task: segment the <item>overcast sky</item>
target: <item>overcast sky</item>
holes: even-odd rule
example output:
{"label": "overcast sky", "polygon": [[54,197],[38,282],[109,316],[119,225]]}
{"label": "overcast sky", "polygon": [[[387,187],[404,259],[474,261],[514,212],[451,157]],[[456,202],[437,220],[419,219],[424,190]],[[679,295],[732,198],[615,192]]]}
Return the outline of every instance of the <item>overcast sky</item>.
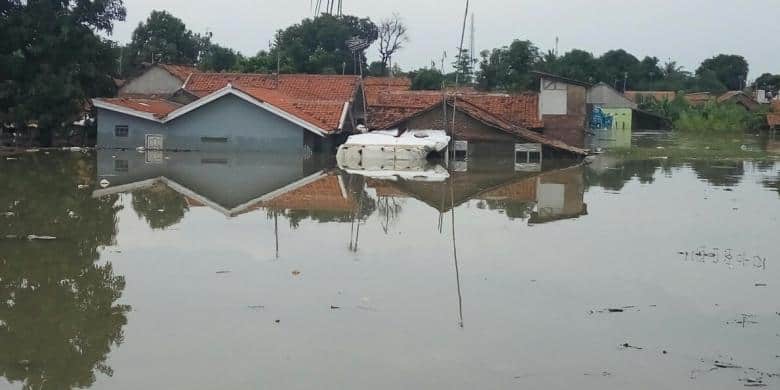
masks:
{"label": "overcast sky", "polygon": [[[657,56],[664,62],[671,58],[689,70],[694,70],[702,60],[719,53],[740,54],[750,62],[751,79],[765,72],[780,74],[780,52],[777,40],[780,35],[780,0],[471,0],[471,8],[475,15],[475,44],[477,51],[506,45],[514,39],[530,40],[546,51],[553,48],[556,36],[560,37],[559,53],[563,53],[573,48],[588,50],[598,55],[610,49],[623,48],[640,58],[646,55]],[[166,10],[183,20],[192,31],[199,32],[211,31],[215,42],[251,55],[260,49],[267,48],[276,31],[311,15],[310,0],[125,0],[127,20],[116,25],[113,38],[123,43],[129,42],[133,30],[153,9]],[[407,70],[429,65],[432,60],[438,60],[445,49],[451,57],[458,44],[465,0],[343,0],[345,13],[369,17],[376,22],[398,11],[409,27],[411,41],[393,60]],[[373,46],[368,52],[369,60],[376,59],[376,50]]]}

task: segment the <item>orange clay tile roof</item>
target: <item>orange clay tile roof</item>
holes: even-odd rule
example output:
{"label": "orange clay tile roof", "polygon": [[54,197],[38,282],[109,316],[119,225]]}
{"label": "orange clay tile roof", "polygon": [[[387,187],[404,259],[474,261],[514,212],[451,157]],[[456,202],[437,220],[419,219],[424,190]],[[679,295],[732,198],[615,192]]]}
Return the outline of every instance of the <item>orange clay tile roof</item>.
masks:
{"label": "orange clay tile roof", "polygon": [[381,92],[408,91],[411,89],[411,82],[408,78],[394,77],[368,77],[363,80],[363,86],[367,105],[376,105]]}
{"label": "orange clay tile roof", "polygon": [[220,73],[196,73],[191,76],[184,86],[185,90],[196,96],[202,97],[221,89],[229,84],[259,100],[270,104],[290,114],[315,125],[326,131],[338,130],[345,103],[352,102],[360,79],[356,76],[304,75],[283,75]]}
{"label": "orange clay tile roof", "polygon": [[770,127],[780,126],[780,113],[771,113],[767,114],[767,121]]}
{"label": "orange clay tile roof", "polygon": [[152,114],[158,118],[163,118],[173,111],[181,107],[182,105],[165,99],[151,98],[131,98],[124,97],[120,98],[110,98],[98,99],[102,102],[142,112]]}
{"label": "orange clay tile roof", "polygon": [[538,94],[532,93],[512,95],[482,94],[465,94],[458,97],[514,125],[529,128],[542,128],[543,124],[540,118],[538,109],[539,105]]}
{"label": "orange clay tile roof", "polygon": [[[428,110],[441,103],[445,96],[441,91],[388,91],[384,90],[369,100],[369,117],[371,128],[380,129],[391,127],[397,125],[407,119]],[[538,115],[538,95],[531,93],[515,95],[474,93],[457,94],[457,99],[471,104],[512,125],[533,129],[542,128],[543,124]],[[447,98],[452,99],[454,95],[448,94]]]}
{"label": "orange clay tile roof", "polygon": [[260,207],[282,209],[297,210],[350,211],[355,209],[356,204],[353,198],[347,193],[342,193],[342,188],[337,175],[330,174],[320,179],[299,188],[283,194],[275,198],[258,204],[255,209]]}
{"label": "orange clay tile roof", "polygon": [[400,123],[412,117],[427,111],[442,103],[445,96],[442,92],[426,91],[410,91],[404,92],[382,91],[372,98],[373,104],[368,104],[368,116],[370,128],[375,129],[385,129],[396,126]]}
{"label": "orange clay tile roof", "polygon": [[192,73],[201,73],[197,68],[190,66],[183,65],[163,64],[158,64],[158,66],[164,69],[172,75],[181,80],[181,81],[185,81]]}
{"label": "orange clay tile roof", "polygon": [[780,100],[773,100],[771,104],[772,111],[776,113],[780,113]]}
{"label": "orange clay tile roof", "polygon": [[466,101],[460,101],[457,105],[457,109],[465,113],[475,119],[502,131],[529,141],[542,144],[552,148],[586,156],[587,151],[581,148],[572,146],[562,141],[548,138],[541,134],[523,127],[511,123],[485,110],[481,107]]}
{"label": "orange clay tile roof", "polygon": [[244,88],[261,88],[275,91],[290,98],[309,100],[317,100],[338,101],[342,103],[352,100],[359,82],[359,77],[355,76],[314,75],[300,74],[284,74],[279,76],[264,74],[212,73],[197,73],[192,75],[183,88],[198,96],[203,96],[225,87],[229,83],[235,87]]}

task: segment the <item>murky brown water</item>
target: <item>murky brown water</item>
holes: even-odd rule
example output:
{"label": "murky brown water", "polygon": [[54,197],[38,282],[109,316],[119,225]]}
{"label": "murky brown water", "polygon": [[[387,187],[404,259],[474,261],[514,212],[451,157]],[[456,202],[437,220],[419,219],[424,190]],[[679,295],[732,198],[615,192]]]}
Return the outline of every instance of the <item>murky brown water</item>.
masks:
{"label": "murky brown water", "polygon": [[457,165],[458,171],[380,179],[342,172],[316,156],[302,160],[271,156],[117,152],[28,154],[0,163],[0,388],[68,389],[213,388],[336,389],[505,389],[509,388],[582,389],[730,389],[759,384],[780,388],[780,206],[780,163],[771,154],[749,159],[675,154],[650,143],[648,153],[604,155],[588,166],[545,160],[542,172],[516,172],[513,161],[476,157]]}

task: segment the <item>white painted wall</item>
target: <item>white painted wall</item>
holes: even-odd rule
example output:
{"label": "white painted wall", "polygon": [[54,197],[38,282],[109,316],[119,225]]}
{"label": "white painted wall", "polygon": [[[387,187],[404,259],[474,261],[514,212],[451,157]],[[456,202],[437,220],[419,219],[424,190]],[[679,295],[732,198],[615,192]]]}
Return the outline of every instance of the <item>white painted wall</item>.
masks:
{"label": "white painted wall", "polygon": [[567,103],[568,99],[568,84],[544,78],[541,78],[540,83],[540,87],[539,110],[540,116],[547,115],[566,115],[568,111]]}

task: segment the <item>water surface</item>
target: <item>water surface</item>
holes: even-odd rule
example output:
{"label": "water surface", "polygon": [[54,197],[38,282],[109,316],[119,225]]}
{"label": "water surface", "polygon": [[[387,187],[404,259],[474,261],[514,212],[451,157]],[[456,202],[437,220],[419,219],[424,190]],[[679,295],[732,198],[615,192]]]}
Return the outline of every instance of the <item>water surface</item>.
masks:
{"label": "water surface", "polygon": [[326,157],[261,156],[246,154],[152,153],[110,151],[30,153],[0,162],[0,388],[89,389],[183,388],[504,389],[508,388],[583,389],[668,388],[729,389],[760,383],[776,389],[780,382],[780,257],[780,169],[771,141],[751,139],[690,149],[677,140],[638,137],[633,148],[603,155],[588,165],[545,159],[540,171],[517,168],[512,160],[476,156],[437,177],[378,179],[341,171]]}

